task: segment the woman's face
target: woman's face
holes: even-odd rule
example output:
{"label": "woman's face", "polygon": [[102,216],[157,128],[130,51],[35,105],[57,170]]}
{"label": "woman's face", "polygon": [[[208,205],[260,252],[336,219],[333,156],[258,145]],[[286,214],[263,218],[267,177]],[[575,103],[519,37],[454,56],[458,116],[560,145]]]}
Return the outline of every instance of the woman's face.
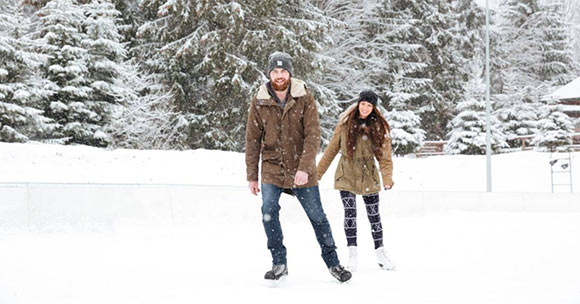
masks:
{"label": "woman's face", "polygon": [[360,101],[358,105],[358,109],[360,114],[360,118],[364,119],[368,117],[371,113],[373,109],[373,107],[372,103],[365,101]]}

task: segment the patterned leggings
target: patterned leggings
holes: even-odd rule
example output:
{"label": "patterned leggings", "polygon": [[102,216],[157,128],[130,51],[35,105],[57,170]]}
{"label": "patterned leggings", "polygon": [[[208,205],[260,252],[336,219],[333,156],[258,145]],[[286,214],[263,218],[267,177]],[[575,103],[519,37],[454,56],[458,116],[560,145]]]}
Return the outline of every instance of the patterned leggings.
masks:
{"label": "patterned leggings", "polygon": [[[356,195],[348,191],[341,190],[340,193],[345,213],[344,227],[347,240],[347,246],[357,246],[357,224]],[[362,195],[371,227],[372,236],[374,241],[375,250],[376,249],[383,246],[383,231],[379,211],[379,197],[378,192],[374,194],[366,195]]]}

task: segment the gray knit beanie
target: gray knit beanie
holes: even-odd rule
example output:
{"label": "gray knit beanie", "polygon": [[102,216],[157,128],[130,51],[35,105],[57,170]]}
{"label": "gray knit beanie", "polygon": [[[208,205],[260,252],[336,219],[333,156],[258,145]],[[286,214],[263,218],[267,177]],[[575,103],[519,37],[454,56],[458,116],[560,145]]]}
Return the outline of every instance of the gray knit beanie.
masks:
{"label": "gray knit beanie", "polygon": [[271,72],[271,71],[275,69],[276,68],[282,68],[286,70],[292,75],[292,58],[289,54],[282,52],[276,51],[269,56],[268,69],[268,78]]}

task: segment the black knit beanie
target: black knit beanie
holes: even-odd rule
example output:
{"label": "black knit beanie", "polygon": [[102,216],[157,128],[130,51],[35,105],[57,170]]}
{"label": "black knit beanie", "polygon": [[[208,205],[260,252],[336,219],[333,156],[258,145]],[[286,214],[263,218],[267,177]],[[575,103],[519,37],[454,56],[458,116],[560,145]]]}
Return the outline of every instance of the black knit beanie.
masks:
{"label": "black knit beanie", "polygon": [[359,98],[357,102],[360,103],[361,101],[365,101],[371,103],[375,108],[377,105],[378,99],[378,95],[371,90],[364,90],[359,94]]}

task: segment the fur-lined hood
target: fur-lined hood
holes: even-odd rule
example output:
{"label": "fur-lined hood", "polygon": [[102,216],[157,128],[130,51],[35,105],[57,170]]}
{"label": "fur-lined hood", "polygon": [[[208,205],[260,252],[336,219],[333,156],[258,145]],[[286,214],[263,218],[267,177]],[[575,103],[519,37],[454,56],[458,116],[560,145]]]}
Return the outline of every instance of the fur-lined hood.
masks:
{"label": "fur-lined hood", "polygon": [[339,115],[338,124],[342,124],[346,123],[350,114],[357,109],[358,105],[358,103],[355,103],[350,106],[344,111],[340,114]]}
{"label": "fur-lined hood", "polygon": [[[306,85],[304,81],[295,78],[291,78],[291,88],[290,95],[294,98],[298,98],[306,95],[307,93],[306,89]],[[266,84],[262,84],[264,85],[261,85],[257,94],[257,99],[260,100],[269,100],[271,97],[268,91]]]}

